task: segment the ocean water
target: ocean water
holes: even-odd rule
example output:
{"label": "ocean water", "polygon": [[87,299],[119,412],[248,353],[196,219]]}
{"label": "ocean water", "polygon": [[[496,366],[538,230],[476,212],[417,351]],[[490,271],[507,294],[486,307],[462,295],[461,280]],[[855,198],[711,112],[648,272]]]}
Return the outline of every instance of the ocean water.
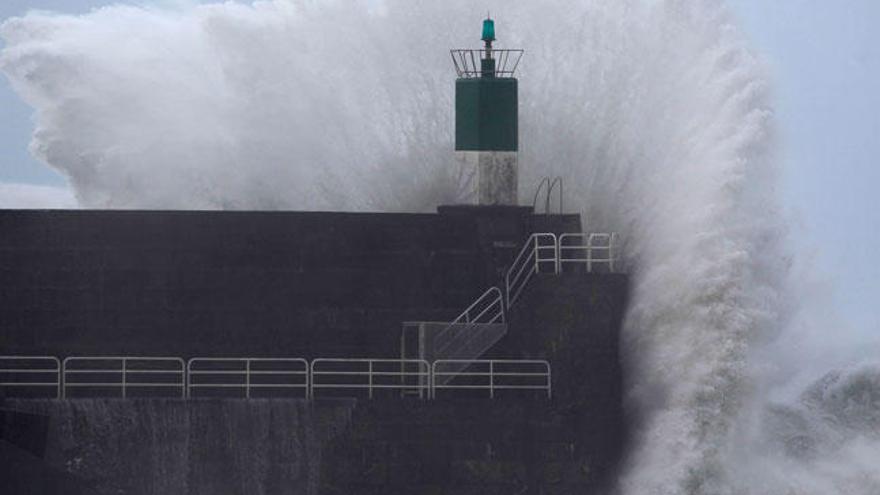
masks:
{"label": "ocean water", "polygon": [[628,409],[637,435],[617,487],[622,494],[863,495],[880,493],[880,363],[868,360],[861,344],[838,330],[803,258],[791,241],[777,193],[779,167],[771,80],[759,54],[754,53],[720,0],[607,0],[485,1],[285,1],[272,1],[154,7],[110,6],[79,16],[36,13],[3,22],[0,69],[36,114],[31,152],[68,177],[81,206],[100,208],[269,209],[427,211],[461,197],[461,178],[452,158],[453,71],[448,48],[478,47],[479,23],[488,7],[496,18],[497,47],[527,50],[520,68],[521,202],[528,203],[543,176],[564,177],[567,210],[582,212],[586,230],[620,232],[635,290],[624,333]]}

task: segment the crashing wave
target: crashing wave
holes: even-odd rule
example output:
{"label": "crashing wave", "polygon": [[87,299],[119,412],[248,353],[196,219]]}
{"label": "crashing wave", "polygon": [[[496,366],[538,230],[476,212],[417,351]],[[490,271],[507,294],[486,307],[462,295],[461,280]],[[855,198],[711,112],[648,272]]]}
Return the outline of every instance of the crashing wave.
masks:
{"label": "crashing wave", "polygon": [[[3,23],[0,66],[20,95],[36,110],[32,152],[68,177],[82,206],[104,208],[287,209],[427,211],[461,197],[452,159],[452,70],[446,49],[477,44],[478,22],[487,7],[497,15],[499,47],[524,47],[527,53],[520,67],[521,199],[526,204],[541,176],[564,176],[568,207],[582,212],[587,229],[620,231],[632,269],[633,295],[624,335],[629,404],[638,433],[619,487],[631,494],[877,494],[877,478],[867,468],[879,458],[873,402],[851,402],[853,395],[875,397],[876,379],[840,375],[814,387],[794,403],[774,406],[768,375],[763,351],[782,335],[798,334],[799,287],[792,283],[784,222],[777,209],[772,109],[765,73],[723,6],[716,0],[488,2],[477,9],[468,1],[311,2],[278,0],[179,7],[175,10],[112,5],[78,17],[35,12]],[[795,357],[784,366],[802,366]]]}

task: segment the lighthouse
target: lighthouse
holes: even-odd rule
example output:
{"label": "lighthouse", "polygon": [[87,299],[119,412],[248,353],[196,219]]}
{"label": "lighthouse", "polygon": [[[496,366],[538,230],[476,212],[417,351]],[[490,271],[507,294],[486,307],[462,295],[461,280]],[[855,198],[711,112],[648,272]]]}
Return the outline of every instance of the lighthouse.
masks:
{"label": "lighthouse", "polygon": [[460,49],[450,50],[458,77],[455,86],[455,148],[456,160],[463,173],[466,203],[477,205],[516,205],[518,194],[518,83],[514,75],[523,53],[522,49],[494,49],[492,43],[496,41],[494,22],[490,17],[483,21],[482,38],[485,46],[481,49]]}

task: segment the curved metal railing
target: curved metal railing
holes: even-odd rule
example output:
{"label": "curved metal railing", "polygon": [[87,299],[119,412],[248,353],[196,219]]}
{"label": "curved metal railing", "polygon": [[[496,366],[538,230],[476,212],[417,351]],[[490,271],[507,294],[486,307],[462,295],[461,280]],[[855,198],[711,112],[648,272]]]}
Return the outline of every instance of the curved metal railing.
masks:
{"label": "curved metal railing", "polygon": [[61,364],[57,357],[49,356],[0,356],[0,389],[3,389],[7,396],[16,397],[47,397],[61,398]]}
{"label": "curved metal railing", "polygon": [[550,216],[551,212],[550,206],[553,192],[558,184],[559,195],[558,193],[559,205],[559,209],[558,213],[562,214],[564,210],[564,195],[562,178],[557,176],[551,181],[550,177],[543,178],[538,187],[533,198],[532,210],[537,213],[538,198],[539,198],[542,191],[546,189],[546,194],[544,200],[545,214]]}

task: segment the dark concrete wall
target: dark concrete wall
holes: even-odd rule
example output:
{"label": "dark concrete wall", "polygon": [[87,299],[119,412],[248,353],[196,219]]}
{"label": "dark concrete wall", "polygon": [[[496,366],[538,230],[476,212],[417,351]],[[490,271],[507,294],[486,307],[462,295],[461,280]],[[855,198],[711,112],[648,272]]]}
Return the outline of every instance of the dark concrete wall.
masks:
{"label": "dark concrete wall", "polygon": [[578,449],[578,439],[570,415],[554,401],[538,400],[450,400],[427,402],[377,402],[359,401],[354,411],[350,430],[336,438],[324,449],[320,494],[378,495],[418,494],[481,495],[597,493],[604,487],[607,468],[601,464],[606,459],[586,457]]}
{"label": "dark concrete wall", "polygon": [[353,414],[352,427],[325,451],[321,493],[344,494],[535,494],[604,493],[613,485],[628,437],[622,403],[622,374],[619,355],[619,335],[628,299],[628,277],[620,274],[569,274],[537,276],[532,279],[509,315],[508,333],[485,357],[547,359],[552,365],[553,397],[550,401],[541,393],[510,392],[500,400],[439,398],[430,402],[359,402]]}
{"label": "dark concrete wall", "polygon": [[[5,407],[0,407],[0,480],[1,492],[19,495],[97,495],[95,491],[81,479],[67,471],[63,465],[53,465],[45,460],[51,422],[51,418],[48,414]],[[5,399],[0,397],[0,406],[4,406]]]}
{"label": "dark concrete wall", "polygon": [[589,462],[600,484],[613,481],[628,440],[628,434],[623,406],[623,371],[620,358],[620,334],[629,298],[629,283],[626,274],[599,274],[566,273],[558,275],[538,275],[533,278],[510,313],[509,334],[491,351],[494,356],[546,359],[552,364],[554,402],[559,413],[565,417],[577,457]]}
{"label": "dark concrete wall", "polygon": [[[402,320],[442,320],[453,316],[488,286],[495,284],[529,232],[579,230],[578,216],[536,216],[521,208],[444,208],[439,215],[300,213],[113,212],[0,212],[0,353],[76,354],[291,355],[306,357],[396,355]],[[531,396],[490,400],[462,399],[358,401],[179,401],[173,400],[7,401],[15,407],[51,416],[47,462],[86,478],[103,493],[262,493],[388,494],[599,493],[614,475],[626,440],[618,341],[629,290],[625,275],[568,274],[535,276],[510,313],[508,333],[490,353],[491,357],[548,359],[553,367],[553,400]]]}
{"label": "dark concrete wall", "polygon": [[488,356],[545,359],[553,364],[555,396],[562,402],[577,401],[593,402],[597,398],[613,403],[620,403],[622,396],[622,370],[620,362],[620,332],[628,303],[629,277],[624,274],[598,274],[564,273],[559,275],[541,274],[534,276],[508,315],[509,330],[505,337],[494,347]]}
{"label": "dark concrete wall", "polygon": [[534,230],[577,231],[581,227],[578,215],[532,215],[529,208],[448,208],[440,214],[373,214],[285,212],[80,211],[0,211],[0,353],[70,355],[123,354],[191,356],[195,355],[396,356],[402,320],[445,320],[455,315],[498,278],[524,238]]}
{"label": "dark concrete wall", "polygon": [[6,408],[0,408],[0,439],[5,441],[37,457],[44,456],[50,417],[48,416],[24,412]]}
{"label": "dark concrete wall", "polygon": [[[154,495],[314,495],[319,493],[323,446],[346,428],[354,405],[354,400],[323,401],[317,406],[302,400],[190,400],[32,400],[8,401],[16,408],[52,417],[45,461],[36,463],[41,468],[13,475],[16,485],[45,485],[44,480],[36,476],[43,472],[56,473],[53,479],[78,479],[101,494]],[[54,490],[9,492],[43,494],[80,493],[72,489],[68,492]],[[5,453],[0,448],[0,460]]]}
{"label": "dark concrete wall", "polygon": [[[74,479],[102,494],[154,495],[177,494],[217,494],[390,495],[419,494],[478,495],[603,493],[608,478],[607,455],[589,455],[580,447],[581,438],[572,413],[553,400],[447,400],[421,401],[416,399],[368,400],[194,400],[101,400],[40,400],[12,401],[13,406],[53,417],[45,460],[28,459],[56,479]],[[602,425],[603,417],[586,409],[584,419]],[[31,475],[29,471],[14,475],[24,485]]]}
{"label": "dark concrete wall", "polygon": [[31,453],[12,444],[0,439],[0,483],[2,483],[2,493],[18,495],[95,495],[99,494],[80,479],[68,473],[62,468],[52,466],[40,458]]}

